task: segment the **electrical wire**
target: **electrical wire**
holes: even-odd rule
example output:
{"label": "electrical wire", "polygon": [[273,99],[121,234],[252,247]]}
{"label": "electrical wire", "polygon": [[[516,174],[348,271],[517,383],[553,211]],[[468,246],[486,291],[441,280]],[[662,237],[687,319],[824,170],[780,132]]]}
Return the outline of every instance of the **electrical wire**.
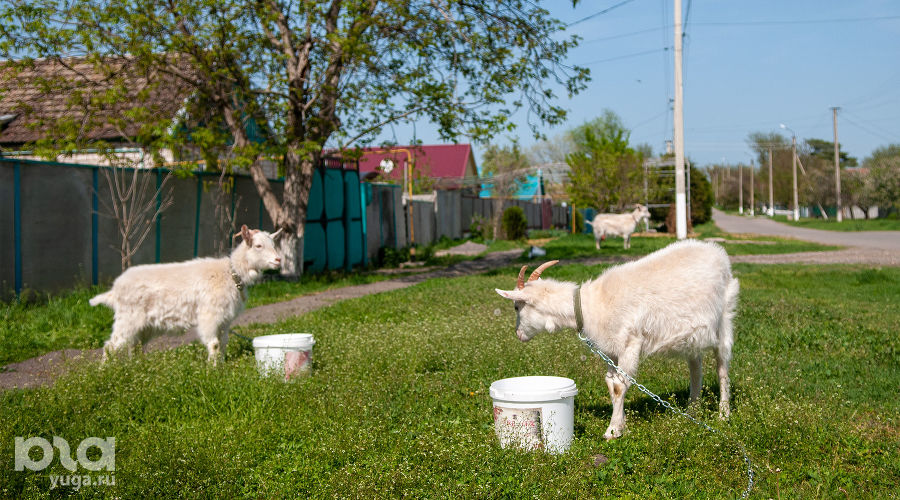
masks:
{"label": "electrical wire", "polygon": [[568,24],[565,28],[568,28],[583,22],[607,13],[619,7],[620,7],[625,5],[635,0],[624,0],[619,3],[595,13],[580,19]]}

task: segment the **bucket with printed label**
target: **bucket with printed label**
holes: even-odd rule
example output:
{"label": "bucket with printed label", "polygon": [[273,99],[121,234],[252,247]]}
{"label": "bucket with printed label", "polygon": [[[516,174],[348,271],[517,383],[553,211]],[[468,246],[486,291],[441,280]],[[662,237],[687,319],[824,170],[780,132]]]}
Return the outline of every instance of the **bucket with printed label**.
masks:
{"label": "bucket with printed label", "polygon": [[490,395],[493,400],[493,414],[495,431],[503,448],[516,447],[528,450],[540,449],[553,454],[564,453],[570,446],[573,438],[574,420],[574,398],[578,391],[575,382],[569,378],[550,376],[527,376],[498,380],[490,385]]}
{"label": "bucket with printed label", "polygon": [[277,376],[287,381],[308,374],[311,368],[312,349],[315,343],[313,334],[299,333],[260,336],[253,339],[253,346],[258,369],[260,374],[264,376]]}

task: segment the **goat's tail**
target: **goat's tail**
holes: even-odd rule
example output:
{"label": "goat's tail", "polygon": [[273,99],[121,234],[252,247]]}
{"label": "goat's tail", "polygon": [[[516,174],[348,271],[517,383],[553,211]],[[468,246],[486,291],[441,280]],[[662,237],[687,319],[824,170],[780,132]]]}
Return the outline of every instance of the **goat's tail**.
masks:
{"label": "goat's tail", "polygon": [[104,293],[98,295],[94,297],[89,300],[89,304],[92,306],[96,306],[100,304],[106,305],[112,308],[114,304],[114,297],[111,290]]}
{"label": "goat's tail", "polygon": [[739,281],[732,277],[725,290],[724,303],[719,329],[719,333],[720,349],[724,348],[730,354],[731,347],[733,344],[733,319],[736,313],[737,301],[740,288]]}

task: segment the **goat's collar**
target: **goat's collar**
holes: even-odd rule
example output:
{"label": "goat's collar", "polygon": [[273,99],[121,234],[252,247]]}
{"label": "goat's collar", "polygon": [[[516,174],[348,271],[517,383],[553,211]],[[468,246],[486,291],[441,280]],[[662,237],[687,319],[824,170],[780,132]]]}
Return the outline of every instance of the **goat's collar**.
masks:
{"label": "goat's collar", "polygon": [[236,287],[239,291],[243,291],[244,286],[245,286],[239,275],[238,275],[232,267],[230,267],[230,273]]}
{"label": "goat's collar", "polygon": [[574,293],[574,304],[576,324],[576,329],[579,333],[583,332],[584,327],[582,307],[581,300],[581,290],[580,292],[581,285],[576,286]]}

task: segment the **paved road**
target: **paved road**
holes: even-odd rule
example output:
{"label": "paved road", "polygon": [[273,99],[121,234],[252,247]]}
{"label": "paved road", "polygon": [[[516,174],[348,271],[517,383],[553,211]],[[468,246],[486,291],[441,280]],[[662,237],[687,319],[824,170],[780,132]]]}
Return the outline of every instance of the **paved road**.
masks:
{"label": "paved road", "polygon": [[829,231],[800,228],[776,222],[764,217],[749,217],[729,215],[714,209],[713,220],[721,230],[731,233],[745,233],[799,239],[829,245],[848,247],[844,250],[824,252],[806,252],[790,254],[750,255],[731,256],[732,262],[740,262],[770,264],[782,263],[827,264],[854,264],[900,266],[900,231],[883,231],[851,232]]}
{"label": "paved road", "polygon": [[713,219],[717,226],[724,231],[731,233],[748,233],[771,236],[792,238],[829,245],[859,247],[900,252],[900,231],[871,231],[853,232],[831,231],[801,228],[777,222],[765,217],[750,217],[729,215],[717,210],[713,209]]}

